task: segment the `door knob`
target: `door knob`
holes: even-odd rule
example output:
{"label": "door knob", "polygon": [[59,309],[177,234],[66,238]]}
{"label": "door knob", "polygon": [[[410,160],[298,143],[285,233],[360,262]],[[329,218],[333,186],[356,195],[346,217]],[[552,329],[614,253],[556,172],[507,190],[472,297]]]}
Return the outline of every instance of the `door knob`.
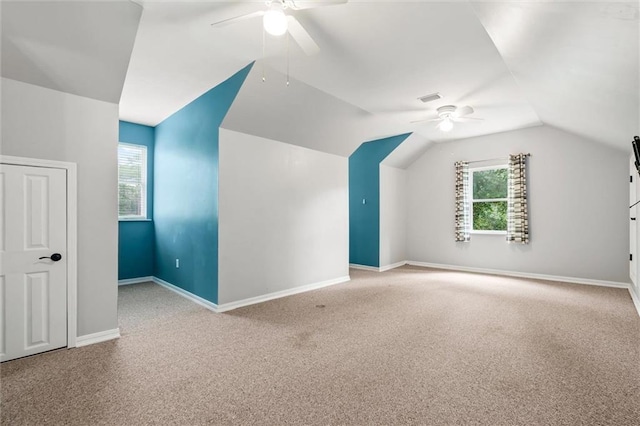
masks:
{"label": "door knob", "polygon": [[50,256],[44,256],[39,258],[40,260],[45,259],[50,259],[55,262],[56,262],[62,259],[62,255],[58,253],[55,253]]}

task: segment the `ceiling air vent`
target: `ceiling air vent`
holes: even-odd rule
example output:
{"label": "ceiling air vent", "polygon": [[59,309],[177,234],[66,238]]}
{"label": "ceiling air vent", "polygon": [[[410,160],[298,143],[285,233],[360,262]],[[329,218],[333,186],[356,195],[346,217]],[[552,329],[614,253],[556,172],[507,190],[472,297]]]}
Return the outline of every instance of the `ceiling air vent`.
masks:
{"label": "ceiling air vent", "polygon": [[439,94],[441,93],[436,92],[436,93],[431,94],[418,98],[420,100],[425,103],[436,100],[440,99],[443,97]]}

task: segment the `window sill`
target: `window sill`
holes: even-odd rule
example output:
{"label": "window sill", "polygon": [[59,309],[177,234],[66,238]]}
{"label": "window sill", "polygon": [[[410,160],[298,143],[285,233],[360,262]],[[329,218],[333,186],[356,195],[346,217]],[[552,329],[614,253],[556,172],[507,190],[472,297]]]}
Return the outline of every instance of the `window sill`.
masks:
{"label": "window sill", "polygon": [[118,221],[121,222],[152,222],[152,219],[144,218],[119,218]]}
{"label": "window sill", "polygon": [[507,232],[505,231],[470,231],[470,234],[475,235],[495,235],[506,236]]}

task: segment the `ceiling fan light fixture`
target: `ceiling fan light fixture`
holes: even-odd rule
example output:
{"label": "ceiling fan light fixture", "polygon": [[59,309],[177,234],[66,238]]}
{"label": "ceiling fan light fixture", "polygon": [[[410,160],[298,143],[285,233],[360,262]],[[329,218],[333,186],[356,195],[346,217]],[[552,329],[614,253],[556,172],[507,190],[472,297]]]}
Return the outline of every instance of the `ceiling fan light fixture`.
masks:
{"label": "ceiling fan light fixture", "polygon": [[288,26],[287,18],[282,8],[273,7],[264,14],[263,21],[264,28],[266,32],[274,36],[280,36],[286,33]]}
{"label": "ceiling fan light fixture", "polygon": [[448,132],[452,130],[453,128],[453,124],[452,120],[448,117],[446,117],[440,124],[439,126],[440,130],[444,132]]}

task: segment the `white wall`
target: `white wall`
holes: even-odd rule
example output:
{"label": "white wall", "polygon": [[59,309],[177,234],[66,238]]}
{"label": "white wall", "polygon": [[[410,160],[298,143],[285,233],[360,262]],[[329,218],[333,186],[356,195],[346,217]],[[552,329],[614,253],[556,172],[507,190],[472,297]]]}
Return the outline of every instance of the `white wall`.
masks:
{"label": "white wall", "polygon": [[[548,126],[543,126],[436,145],[430,149],[408,169],[408,260],[432,263],[622,282],[629,283],[628,154]],[[530,245],[506,244],[502,236],[488,235],[473,235],[470,243],[454,243],[454,162],[460,160],[472,161],[502,157],[519,152],[530,152],[529,167],[529,189]]]}
{"label": "white wall", "polygon": [[2,83],[2,137],[1,154],[6,155],[55,160],[77,163],[78,173],[78,335],[85,335],[117,328],[117,240],[118,236],[117,193],[118,105],[69,94],[3,78]]}
{"label": "white wall", "polygon": [[220,128],[219,197],[219,304],[229,303],[348,276],[348,159],[338,156]]}
{"label": "white wall", "polygon": [[407,260],[406,253],[406,221],[407,217],[406,204],[406,198],[407,172],[404,170],[380,164],[380,267],[383,268],[390,265]]}

